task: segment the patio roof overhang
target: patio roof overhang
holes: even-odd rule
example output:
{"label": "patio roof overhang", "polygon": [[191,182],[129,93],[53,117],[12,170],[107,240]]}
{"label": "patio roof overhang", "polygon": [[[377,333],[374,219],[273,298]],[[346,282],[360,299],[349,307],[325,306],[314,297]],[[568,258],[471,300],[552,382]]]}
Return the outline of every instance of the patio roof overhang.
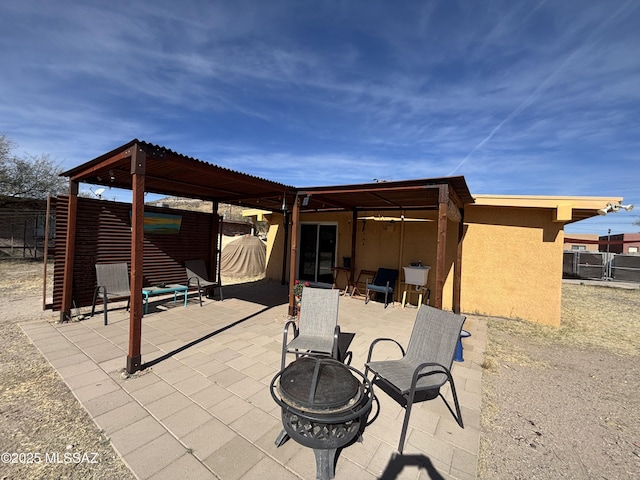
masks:
{"label": "patio roof overhang", "polygon": [[546,209],[552,212],[554,222],[571,223],[602,215],[601,210],[605,209],[608,204],[620,205],[623,200],[623,197],[587,197],[565,196],[497,195],[479,194],[475,196],[475,204],[479,206],[518,208],[531,208]]}

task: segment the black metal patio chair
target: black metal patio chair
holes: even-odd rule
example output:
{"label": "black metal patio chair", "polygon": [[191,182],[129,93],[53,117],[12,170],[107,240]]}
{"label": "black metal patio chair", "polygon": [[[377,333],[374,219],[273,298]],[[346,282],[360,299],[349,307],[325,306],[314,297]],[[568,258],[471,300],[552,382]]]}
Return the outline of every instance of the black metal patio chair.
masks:
{"label": "black metal patio chair", "polygon": [[92,308],[90,316],[94,315],[98,295],[101,294],[103,302],[104,325],[108,324],[107,311],[107,305],[109,301],[127,299],[127,310],[129,309],[130,303],[130,291],[128,265],[125,263],[95,264],[97,284],[94,292]]}
{"label": "black metal patio chair", "polygon": [[202,304],[202,292],[204,292],[206,297],[209,297],[209,291],[212,289],[219,288],[219,292],[220,300],[223,301],[223,296],[221,283],[216,280],[211,280],[208,274],[204,259],[185,260],[185,267],[187,278],[187,287],[196,287],[198,291],[200,307]]}
{"label": "black metal patio chair", "polygon": [[[398,341],[388,338],[375,339],[370,346],[365,369],[365,375],[373,374],[372,382],[406,409],[398,448],[398,452],[402,454],[413,403],[431,400],[440,396],[460,427],[464,427],[451,369],[458,340],[466,317],[424,305],[418,311],[406,352]],[[371,361],[375,345],[384,341],[394,342],[400,349],[403,358],[396,360]],[[455,413],[440,391],[447,382],[449,382],[455,407]]]}

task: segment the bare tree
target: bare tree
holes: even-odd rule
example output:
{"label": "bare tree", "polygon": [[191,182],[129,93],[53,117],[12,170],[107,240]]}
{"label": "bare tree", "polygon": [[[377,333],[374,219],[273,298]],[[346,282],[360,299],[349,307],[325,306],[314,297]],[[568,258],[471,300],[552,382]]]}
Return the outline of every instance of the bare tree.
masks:
{"label": "bare tree", "polygon": [[67,191],[67,180],[59,176],[63,169],[53,161],[48,154],[42,154],[38,156],[30,155],[19,156],[14,154],[15,143],[4,135],[0,135],[0,195],[7,197],[36,198],[37,199],[44,198],[49,194],[55,196]]}

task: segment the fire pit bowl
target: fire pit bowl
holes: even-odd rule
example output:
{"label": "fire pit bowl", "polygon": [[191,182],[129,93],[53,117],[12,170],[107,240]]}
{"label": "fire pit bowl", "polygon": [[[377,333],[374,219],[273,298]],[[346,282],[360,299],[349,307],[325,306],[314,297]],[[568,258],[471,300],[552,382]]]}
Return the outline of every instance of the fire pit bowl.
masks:
{"label": "fire pit bowl", "polygon": [[[313,449],[315,454],[318,479],[329,479],[334,477],[336,450],[351,443],[363,433],[370,412],[374,396],[371,382],[359,371],[336,360],[326,357],[301,357],[274,376],[270,386],[271,395],[280,407],[283,426],[287,435],[300,444]],[[285,442],[276,440],[277,445]]]}

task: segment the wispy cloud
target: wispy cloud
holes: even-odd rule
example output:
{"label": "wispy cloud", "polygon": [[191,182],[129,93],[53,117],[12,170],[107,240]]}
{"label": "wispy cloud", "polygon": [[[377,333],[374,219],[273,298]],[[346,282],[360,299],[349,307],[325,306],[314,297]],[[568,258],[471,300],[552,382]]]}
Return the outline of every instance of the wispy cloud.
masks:
{"label": "wispy cloud", "polygon": [[299,186],[464,174],[473,192],[539,194],[621,195],[640,204],[640,191],[633,179],[640,177],[640,89],[640,58],[635,52],[640,41],[640,0],[568,0],[564,2],[491,0],[485,2],[411,1],[401,3],[318,1],[311,10],[306,2],[182,2],[179,7],[167,0],[130,2],[6,0],[0,7],[0,61],[4,67],[0,82],[0,130],[32,153],[48,152],[70,167],[136,137],[227,167]]}

